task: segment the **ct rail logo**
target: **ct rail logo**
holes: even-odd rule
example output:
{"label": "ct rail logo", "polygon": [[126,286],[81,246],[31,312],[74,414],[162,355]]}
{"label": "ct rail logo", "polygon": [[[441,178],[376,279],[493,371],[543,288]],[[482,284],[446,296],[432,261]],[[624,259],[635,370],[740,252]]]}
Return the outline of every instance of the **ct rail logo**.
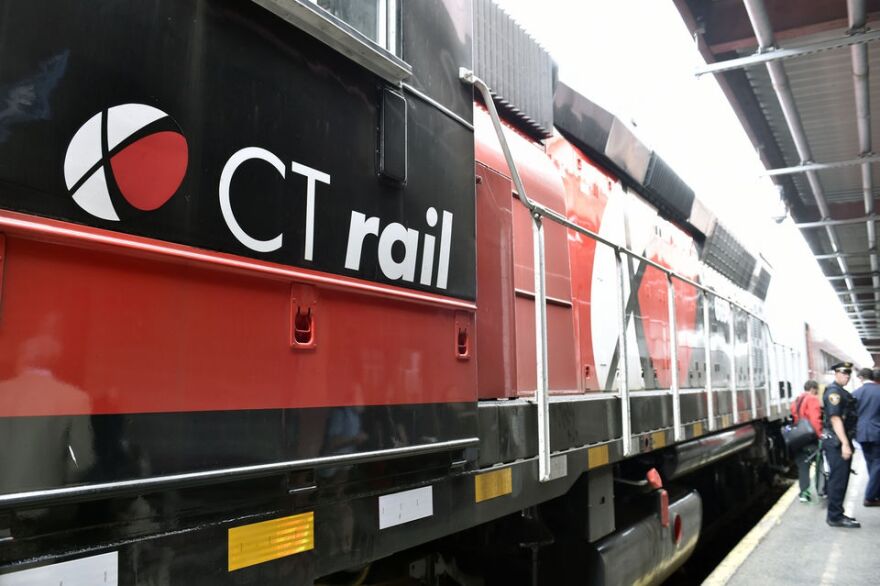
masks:
{"label": "ct rail logo", "polygon": [[188,161],[188,146],[179,126],[168,114],[156,108],[141,104],[122,104],[93,115],[73,136],[66,152],[64,164],[64,174],[67,187],[74,201],[89,214],[105,220],[117,221],[140,212],[156,210],[168,201],[177,191],[184,177]]}

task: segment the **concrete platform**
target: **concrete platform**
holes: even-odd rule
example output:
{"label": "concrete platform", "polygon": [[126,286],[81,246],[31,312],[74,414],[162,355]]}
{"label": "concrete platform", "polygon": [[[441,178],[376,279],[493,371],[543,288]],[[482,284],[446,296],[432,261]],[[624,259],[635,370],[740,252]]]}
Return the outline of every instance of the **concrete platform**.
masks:
{"label": "concrete platform", "polygon": [[880,585],[880,507],[868,508],[863,507],[864,489],[868,478],[863,453],[858,448],[854,455],[854,469],[858,475],[851,476],[845,503],[846,514],[855,517],[862,525],[861,529],[834,528],[827,525],[825,501],[815,498],[811,504],[802,504],[797,500],[798,488],[796,483],[737,546],[705,581],[703,586],[750,586],[762,584],[785,585]]}

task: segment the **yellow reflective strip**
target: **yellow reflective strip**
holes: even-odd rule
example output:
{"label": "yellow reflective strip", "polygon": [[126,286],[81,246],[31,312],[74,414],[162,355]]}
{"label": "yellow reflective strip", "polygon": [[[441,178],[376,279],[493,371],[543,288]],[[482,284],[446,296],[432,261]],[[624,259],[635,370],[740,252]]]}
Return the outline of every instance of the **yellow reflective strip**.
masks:
{"label": "yellow reflective strip", "polygon": [[591,469],[603,466],[609,463],[609,449],[608,444],[601,445],[589,448],[588,453],[588,469]]}
{"label": "yellow reflective strip", "polygon": [[503,469],[476,475],[475,478],[475,502],[480,502],[508,494],[512,493],[512,469],[508,467]]}
{"label": "yellow reflective strip", "polygon": [[228,571],[232,571],[271,560],[314,549],[314,512],[309,512],[296,515],[228,529]]}
{"label": "yellow reflective strip", "polygon": [[658,431],[651,434],[653,448],[656,449],[662,448],[666,446],[666,431]]}
{"label": "yellow reflective strip", "polygon": [[695,422],[693,425],[693,436],[696,437],[701,436],[703,433],[703,426],[702,422]]}

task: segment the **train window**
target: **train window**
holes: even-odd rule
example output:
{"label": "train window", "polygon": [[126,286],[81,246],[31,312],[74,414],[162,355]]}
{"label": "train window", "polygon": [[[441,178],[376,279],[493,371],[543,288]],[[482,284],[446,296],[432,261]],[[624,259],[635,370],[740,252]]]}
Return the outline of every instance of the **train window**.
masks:
{"label": "train window", "polygon": [[399,58],[400,46],[400,15],[398,0],[252,0],[265,8],[388,81],[398,83],[411,75],[411,67]]}
{"label": "train window", "polygon": [[396,54],[396,46],[388,32],[396,30],[396,21],[389,17],[389,0],[310,0],[324,10],[353,28],[373,42],[391,52]]}

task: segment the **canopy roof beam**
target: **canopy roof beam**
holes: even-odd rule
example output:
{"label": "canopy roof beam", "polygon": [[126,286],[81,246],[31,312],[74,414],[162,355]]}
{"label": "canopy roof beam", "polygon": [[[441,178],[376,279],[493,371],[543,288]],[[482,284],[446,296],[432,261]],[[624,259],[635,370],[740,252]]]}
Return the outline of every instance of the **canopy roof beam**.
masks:
{"label": "canopy roof beam", "polygon": [[[779,60],[765,60],[765,64],[782,111],[800,161],[813,161],[812,153],[785,69]],[[772,25],[763,0],[744,0],[745,9],[759,45],[759,52],[766,53],[775,48],[776,44]],[[806,178],[822,218],[827,218],[831,216],[823,187],[816,171],[806,171]],[[836,232],[832,226],[824,226],[832,251],[836,253],[842,249]],[[842,275],[850,272],[844,258],[837,257],[837,262]],[[845,284],[850,291],[850,298],[855,301],[855,295],[852,291],[854,285],[852,279],[846,279]]]}
{"label": "canopy roof beam", "polygon": [[814,255],[815,260],[834,260],[838,258],[848,258],[852,257],[859,258],[863,258],[877,253],[872,251],[863,251],[859,252],[842,252]]}
{"label": "canopy roof beam", "polygon": [[867,272],[865,273],[851,273],[843,275],[831,275],[826,277],[828,281],[833,281],[844,280],[848,278],[869,278],[873,277],[878,276],[878,272]]}
{"label": "canopy roof beam", "polygon": [[818,52],[860,45],[875,41],[880,40],[880,30],[860,30],[822,41],[781,48],[775,47],[775,42],[765,47],[761,41],[761,34],[756,34],[761,46],[757,52],[751,55],[713,63],[697,67],[695,73],[697,77],[708,74],[716,74],[757,65],[774,63],[782,60],[810,55]]}
{"label": "canopy roof beam", "polygon": [[768,169],[760,174],[762,176],[776,176],[803,173],[810,171],[819,171],[861,165],[867,165],[880,162],[880,155],[874,154],[866,154],[856,158],[840,161],[820,163],[812,162],[805,162],[799,165],[788,167],[772,169]]}
{"label": "canopy roof beam", "polygon": [[874,214],[855,218],[833,219],[824,219],[816,221],[798,223],[794,225],[800,229],[807,229],[824,228],[832,226],[836,226],[856,224],[871,222],[875,221],[878,217]]}

